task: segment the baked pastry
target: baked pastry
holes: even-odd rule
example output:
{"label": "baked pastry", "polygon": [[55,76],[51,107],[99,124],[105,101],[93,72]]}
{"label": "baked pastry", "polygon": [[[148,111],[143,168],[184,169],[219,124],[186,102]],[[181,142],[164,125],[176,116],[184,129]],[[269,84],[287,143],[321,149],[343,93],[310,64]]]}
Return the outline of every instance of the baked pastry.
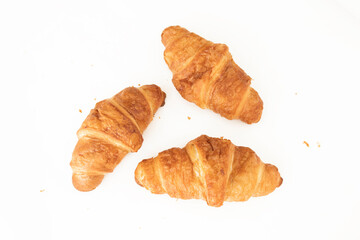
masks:
{"label": "baked pastry", "polygon": [[164,57],[167,64],[173,74],[172,82],[183,98],[194,103],[203,109],[208,108],[224,117],[228,119],[239,119],[249,124],[258,122],[261,118],[263,107],[263,102],[256,91],[250,87],[251,79],[233,60],[228,48],[225,44],[216,44],[205,39],[179,26],[172,26],[165,29],[162,34],[162,42],[165,46]]}
{"label": "baked pastry", "polygon": [[222,205],[224,201],[246,201],[251,197],[263,196],[272,192],[282,184],[282,179],[276,167],[270,164],[264,164],[251,148],[243,147],[239,147],[232,144],[231,141],[219,138],[213,138],[203,135],[191,141],[183,148],[173,148],[159,153],[157,157],[144,160],[139,163],[135,171],[135,179],[138,184],[156,194],[160,194],[167,193],[170,197],[184,199],[202,199],[206,200],[208,205],[218,207]]}
{"label": "baked pastry", "polygon": [[98,102],[82,124],[77,134],[79,140],[73,152],[70,164],[73,170],[72,181],[75,188],[80,191],[90,191],[96,188],[102,181],[106,173],[112,172],[126,154],[130,152],[136,152],[141,147],[143,140],[142,133],[151,121],[158,108],[164,105],[165,95],[157,85],[145,85],[138,88],[130,87],[123,90],[111,98]]}

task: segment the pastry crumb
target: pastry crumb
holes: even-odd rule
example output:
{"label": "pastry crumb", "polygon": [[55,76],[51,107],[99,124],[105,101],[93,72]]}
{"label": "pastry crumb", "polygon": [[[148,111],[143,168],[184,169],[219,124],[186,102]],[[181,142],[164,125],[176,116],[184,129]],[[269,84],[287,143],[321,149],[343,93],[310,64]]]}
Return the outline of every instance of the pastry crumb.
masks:
{"label": "pastry crumb", "polygon": [[82,111],[83,110],[79,109],[79,112],[82,113]]}
{"label": "pastry crumb", "polygon": [[140,84],[137,85],[140,87]]}
{"label": "pastry crumb", "polygon": [[295,91],[295,95],[298,95],[297,91],[296,93]]}
{"label": "pastry crumb", "polygon": [[221,135],[220,139],[224,139],[223,135],[222,137]]}
{"label": "pastry crumb", "polygon": [[94,98],[94,101],[96,101],[96,98]]}
{"label": "pastry crumb", "polygon": [[318,142],[317,142],[317,147],[321,148],[320,147],[320,143]]}
{"label": "pastry crumb", "polygon": [[308,144],[305,140],[303,143],[308,147],[309,147],[309,142]]}
{"label": "pastry crumb", "polygon": [[89,65],[92,67],[95,65],[91,64]]}
{"label": "pastry crumb", "polygon": [[159,118],[160,120],[160,115]]}
{"label": "pastry crumb", "polygon": [[44,192],[45,190],[46,189],[41,189],[40,192]]}
{"label": "pastry crumb", "polygon": [[190,119],[192,118],[188,116],[189,117],[187,117],[189,121]]}

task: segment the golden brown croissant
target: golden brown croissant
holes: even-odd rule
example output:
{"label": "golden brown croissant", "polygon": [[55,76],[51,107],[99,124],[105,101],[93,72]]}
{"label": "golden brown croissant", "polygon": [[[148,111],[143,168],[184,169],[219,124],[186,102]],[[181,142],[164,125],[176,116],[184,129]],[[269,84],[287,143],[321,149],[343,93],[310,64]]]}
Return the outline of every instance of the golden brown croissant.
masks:
{"label": "golden brown croissant", "polygon": [[208,108],[224,117],[228,119],[239,119],[249,124],[257,122],[260,120],[263,108],[263,102],[256,91],[250,87],[251,79],[233,60],[228,48],[225,44],[215,44],[205,39],[178,26],[173,26],[165,29],[162,34],[162,42],[165,47],[164,57],[166,62],[173,74],[173,83],[183,98],[198,105],[200,108]]}
{"label": "golden brown croissant", "polygon": [[251,148],[243,147],[238,147],[234,145],[228,140],[217,138],[213,138],[203,135],[191,141],[183,148],[173,148],[159,153],[157,157],[144,160],[139,163],[135,171],[135,179],[138,184],[156,194],[160,194],[167,193],[171,197],[185,199],[202,199],[206,200],[208,205],[218,207],[222,205],[224,201],[245,201],[252,197],[263,196],[272,192],[282,184],[282,179],[276,167],[270,164],[264,164]]}
{"label": "golden brown croissant", "polygon": [[90,191],[96,188],[102,181],[106,173],[112,172],[126,154],[130,152],[136,152],[141,147],[143,140],[142,133],[151,121],[158,108],[164,105],[165,95],[157,85],[145,85],[139,88],[130,87],[123,90],[111,98],[97,103],[85,120],[77,133],[79,140],[73,152],[72,159],[70,164],[73,170],[72,182],[75,188],[81,191]]}

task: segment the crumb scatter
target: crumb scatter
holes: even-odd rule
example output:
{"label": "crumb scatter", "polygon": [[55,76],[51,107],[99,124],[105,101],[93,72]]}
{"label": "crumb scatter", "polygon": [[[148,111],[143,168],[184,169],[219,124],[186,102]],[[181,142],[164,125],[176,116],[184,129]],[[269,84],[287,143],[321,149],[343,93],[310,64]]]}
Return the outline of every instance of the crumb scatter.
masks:
{"label": "crumb scatter", "polygon": [[79,109],[79,112],[82,113],[82,111],[83,110]]}
{"label": "crumb scatter", "polygon": [[40,192],[44,192],[45,190],[46,189],[41,189]]}
{"label": "crumb scatter", "polygon": [[309,143],[305,141],[303,141],[304,144],[308,147],[309,147]]}

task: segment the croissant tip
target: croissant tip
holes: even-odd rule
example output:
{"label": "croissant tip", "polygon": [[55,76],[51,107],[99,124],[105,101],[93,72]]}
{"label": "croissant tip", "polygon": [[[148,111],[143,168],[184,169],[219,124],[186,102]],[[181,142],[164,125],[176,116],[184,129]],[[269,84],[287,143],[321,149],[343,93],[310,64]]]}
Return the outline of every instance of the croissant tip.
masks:
{"label": "croissant tip", "polygon": [[136,176],[135,177],[135,181],[139,186],[144,187],[144,185],[140,182]]}
{"label": "croissant tip", "polygon": [[278,187],[280,187],[281,186],[283,182],[283,178],[281,176],[280,179]]}
{"label": "croissant tip", "polygon": [[213,203],[211,203],[207,202],[207,205],[211,207],[216,207],[217,208],[223,206],[223,202]]}
{"label": "croissant tip", "polygon": [[165,28],[162,33],[161,36],[161,40],[165,47],[166,45],[167,47],[167,42],[169,38],[174,37],[172,36],[176,35],[179,31],[184,30],[188,31],[187,30],[178,25],[173,25],[175,26],[170,26]]}
{"label": "croissant tip", "polygon": [[139,178],[140,175],[141,177],[141,172],[142,168],[140,167],[142,164],[142,162],[140,162],[136,168],[134,172],[134,175],[135,181],[139,186],[144,187],[144,186],[141,182]]}
{"label": "croissant tip", "polygon": [[162,34],[166,31],[170,29],[177,28],[183,28],[181,26],[177,25],[174,25],[166,27],[163,31]]}
{"label": "croissant tip", "polygon": [[162,107],[165,105],[166,93],[162,91],[164,98],[163,96],[163,101],[161,105],[159,106]]}
{"label": "croissant tip", "polygon": [[94,190],[102,181],[104,177],[104,175],[90,175],[84,174],[74,173],[72,177],[72,182],[74,187],[79,191],[84,192],[88,192]]}
{"label": "croissant tip", "polygon": [[81,192],[88,192],[93,190],[97,187],[95,186],[96,187],[91,187],[85,186],[81,184],[79,184],[73,181],[73,185],[75,189]]}

